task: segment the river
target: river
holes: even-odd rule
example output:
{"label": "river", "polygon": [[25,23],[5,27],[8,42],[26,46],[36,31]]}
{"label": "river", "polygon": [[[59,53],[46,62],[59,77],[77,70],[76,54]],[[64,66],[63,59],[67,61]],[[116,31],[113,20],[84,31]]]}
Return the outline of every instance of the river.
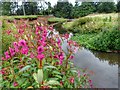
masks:
{"label": "river", "polygon": [[[79,48],[81,49],[77,51],[79,52],[76,52],[75,56],[73,61],[74,61],[75,66],[81,68],[86,69],[87,67],[88,71],[92,71],[94,73],[91,75],[90,76],[93,82],[93,86],[97,88],[118,88],[118,62],[120,58],[120,54],[118,53],[109,53],[101,52],[93,51],[86,49],[82,47],[83,48]],[[65,41],[62,46],[64,51],[67,53],[67,45],[66,41]]]}
{"label": "river", "polygon": [[118,88],[118,59],[120,59],[120,54],[116,53],[112,53],[98,52],[88,50],[84,48],[81,48],[76,54],[74,60],[74,64],[78,67],[85,69],[86,68],[94,73],[94,74],[90,76],[93,82],[93,85],[97,88]]}

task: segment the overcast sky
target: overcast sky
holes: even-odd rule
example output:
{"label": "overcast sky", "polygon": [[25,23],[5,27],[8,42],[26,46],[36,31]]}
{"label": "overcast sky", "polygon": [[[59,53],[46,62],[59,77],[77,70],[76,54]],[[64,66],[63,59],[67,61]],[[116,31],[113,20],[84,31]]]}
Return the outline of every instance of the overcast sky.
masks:
{"label": "overcast sky", "polygon": [[[53,7],[57,2],[59,0],[46,0],[44,1],[50,2]],[[67,0],[74,5],[76,0]],[[21,5],[22,1],[23,0],[19,0],[19,5]],[[110,0],[101,0],[103,2],[108,1],[112,1]],[[117,0],[114,0],[115,3],[117,3]],[[86,1],[84,0],[77,0],[80,1]],[[88,1],[93,1],[91,0],[85,0]],[[95,0],[95,1],[99,1],[100,0]],[[37,0],[39,1],[41,0]],[[66,0],[62,0],[64,1]]]}

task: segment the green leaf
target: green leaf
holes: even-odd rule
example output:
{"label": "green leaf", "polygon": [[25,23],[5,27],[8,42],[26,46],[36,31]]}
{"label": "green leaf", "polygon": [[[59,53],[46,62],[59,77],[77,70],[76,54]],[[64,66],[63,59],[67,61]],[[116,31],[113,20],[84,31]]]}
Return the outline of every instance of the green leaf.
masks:
{"label": "green leaf", "polygon": [[33,73],[33,77],[38,84],[37,75],[36,73],[35,73]]}
{"label": "green leaf", "polygon": [[54,66],[44,66],[45,71],[47,69],[58,69]]}
{"label": "green leaf", "polygon": [[50,85],[60,85],[60,83],[58,81],[54,80],[50,80],[45,84]]}
{"label": "green leaf", "polygon": [[32,66],[28,65],[24,67],[18,72],[22,72],[29,69],[29,68]]}
{"label": "green leaf", "polygon": [[41,83],[43,79],[43,70],[42,69],[38,69],[37,79],[39,83]]}
{"label": "green leaf", "polygon": [[57,71],[54,71],[51,73],[56,74],[58,75],[59,74],[61,74],[61,73]]}

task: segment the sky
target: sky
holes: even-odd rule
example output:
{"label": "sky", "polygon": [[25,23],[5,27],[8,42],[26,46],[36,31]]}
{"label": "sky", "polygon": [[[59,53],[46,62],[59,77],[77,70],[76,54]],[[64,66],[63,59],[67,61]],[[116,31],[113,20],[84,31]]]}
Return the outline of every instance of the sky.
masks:
{"label": "sky", "polygon": [[[57,1],[59,0],[46,0],[44,1],[50,2],[53,7],[56,3],[57,5]],[[75,2],[76,0],[67,0],[74,5],[75,5]],[[21,5],[22,4],[22,0],[19,0],[19,3],[17,4]],[[112,1],[110,0],[101,0],[102,1]],[[117,3],[117,0],[114,0],[115,3]],[[77,0],[79,1],[86,1],[84,0]],[[85,0],[88,1],[93,1],[91,0]],[[42,0],[38,0],[36,1],[40,1]],[[95,1],[99,1],[99,0],[95,0]],[[64,1],[66,0],[62,0]]]}

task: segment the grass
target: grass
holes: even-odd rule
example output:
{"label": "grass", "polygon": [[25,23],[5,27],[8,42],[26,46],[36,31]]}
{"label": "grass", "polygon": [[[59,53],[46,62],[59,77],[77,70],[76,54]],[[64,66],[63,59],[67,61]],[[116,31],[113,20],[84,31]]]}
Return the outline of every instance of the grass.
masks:
{"label": "grass", "polygon": [[67,19],[54,17],[53,18],[49,18],[48,21],[48,22],[52,23],[63,22],[67,21]]}
{"label": "grass", "polygon": [[2,16],[1,15],[0,20],[8,20],[21,19],[32,19],[40,17],[38,16],[43,16],[41,15],[28,15],[24,16],[22,15],[20,16]]}

